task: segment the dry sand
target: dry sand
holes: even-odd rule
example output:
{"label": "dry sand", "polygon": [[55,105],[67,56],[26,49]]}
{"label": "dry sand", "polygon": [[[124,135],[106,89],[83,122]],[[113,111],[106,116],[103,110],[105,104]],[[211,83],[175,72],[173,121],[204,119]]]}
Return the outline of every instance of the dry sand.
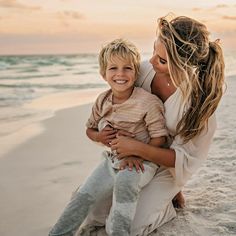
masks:
{"label": "dry sand", "polygon": [[5,236],[11,236],[15,235],[26,236],[40,236],[47,235],[47,233],[69,199],[73,190],[75,190],[93,167],[99,162],[99,158],[102,147],[91,142],[85,135],[85,121],[89,114],[91,106],[86,105],[74,108],[67,109],[57,112],[55,116],[43,122],[45,129],[43,133],[33,138],[9,153],[0,159],[0,171],[1,175],[0,182],[1,189],[0,214],[0,235]]}

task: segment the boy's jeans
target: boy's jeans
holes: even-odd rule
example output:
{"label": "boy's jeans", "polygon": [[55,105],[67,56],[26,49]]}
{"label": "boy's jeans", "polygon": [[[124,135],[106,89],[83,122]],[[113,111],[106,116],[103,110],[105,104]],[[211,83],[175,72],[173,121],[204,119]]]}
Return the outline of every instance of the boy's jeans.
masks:
{"label": "boy's jeans", "polygon": [[79,191],[74,195],[57,222],[50,232],[48,236],[73,236],[87,216],[89,211],[104,198],[112,195],[112,205],[109,216],[107,220],[107,226],[106,228],[108,235],[122,236],[126,236],[130,235],[130,227],[135,214],[137,202],[141,188],[148,184],[155,174],[158,166],[149,162],[144,162],[145,173],[137,173],[135,167],[131,172],[127,169],[119,170],[112,168],[112,161],[109,157],[109,153],[105,151],[102,155],[106,158],[102,162],[93,172],[79,189]]}

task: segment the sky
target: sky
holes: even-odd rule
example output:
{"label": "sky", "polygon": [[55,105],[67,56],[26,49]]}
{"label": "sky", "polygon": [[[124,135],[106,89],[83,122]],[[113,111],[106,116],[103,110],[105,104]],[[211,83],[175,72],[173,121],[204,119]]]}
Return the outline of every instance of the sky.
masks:
{"label": "sky", "polygon": [[158,17],[164,16],[171,12],[176,16],[183,15],[194,18],[206,24],[211,34],[211,41],[220,38],[223,48],[227,51],[236,50],[236,0],[163,0],[86,0],[0,0],[0,55],[39,54],[60,54],[97,53],[103,44],[108,42],[116,38],[121,37],[131,40],[139,47],[141,52],[151,53],[156,35],[156,24]]}

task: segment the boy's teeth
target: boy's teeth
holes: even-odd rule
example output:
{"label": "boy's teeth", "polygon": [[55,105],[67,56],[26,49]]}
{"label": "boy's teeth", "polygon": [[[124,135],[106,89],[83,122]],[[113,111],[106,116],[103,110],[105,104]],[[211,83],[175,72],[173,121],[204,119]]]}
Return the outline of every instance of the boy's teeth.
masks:
{"label": "boy's teeth", "polygon": [[123,84],[127,82],[123,80],[115,80],[115,82],[119,84]]}

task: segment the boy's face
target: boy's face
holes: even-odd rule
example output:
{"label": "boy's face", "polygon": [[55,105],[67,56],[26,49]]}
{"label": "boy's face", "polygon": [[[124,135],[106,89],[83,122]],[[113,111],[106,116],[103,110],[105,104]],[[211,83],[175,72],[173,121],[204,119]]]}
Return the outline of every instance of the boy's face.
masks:
{"label": "boy's face", "polygon": [[132,91],[136,79],[136,75],[135,68],[133,64],[127,60],[123,60],[119,58],[114,56],[111,61],[108,62],[104,77],[103,78],[107,81],[111,88],[114,94],[115,93],[121,93],[128,92]]}

